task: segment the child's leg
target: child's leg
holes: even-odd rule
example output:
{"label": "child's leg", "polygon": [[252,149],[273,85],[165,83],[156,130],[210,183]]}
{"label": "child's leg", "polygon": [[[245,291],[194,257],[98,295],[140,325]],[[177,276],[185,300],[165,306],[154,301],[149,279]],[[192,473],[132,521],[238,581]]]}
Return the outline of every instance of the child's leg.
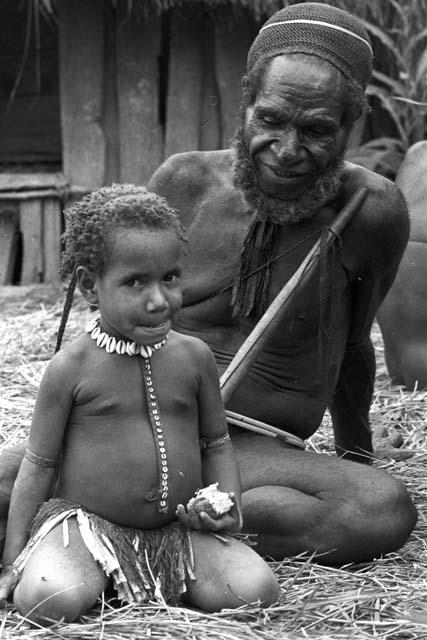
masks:
{"label": "child's leg", "polygon": [[62,523],[56,526],[40,543],[29,558],[14,593],[14,603],[19,612],[33,621],[43,625],[60,620],[71,622],[93,606],[107,584],[108,579],[100,566],[94,559],[82,541],[76,521],[74,517],[68,519],[69,545],[64,547]]}
{"label": "child's leg", "polygon": [[233,538],[226,544],[214,536],[204,532],[194,531],[192,535],[193,548],[194,552],[196,581],[188,580],[186,585],[188,590],[184,598],[187,603],[209,612],[218,611],[224,608],[236,608],[248,603],[258,602],[263,606],[268,606],[277,600],[279,588],[276,578],[268,565],[252,548]]}

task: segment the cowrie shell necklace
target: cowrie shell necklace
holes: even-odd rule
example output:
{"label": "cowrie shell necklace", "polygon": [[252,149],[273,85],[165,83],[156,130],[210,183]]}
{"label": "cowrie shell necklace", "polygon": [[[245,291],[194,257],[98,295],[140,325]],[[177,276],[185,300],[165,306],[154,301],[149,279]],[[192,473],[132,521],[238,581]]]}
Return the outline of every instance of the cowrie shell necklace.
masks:
{"label": "cowrie shell necklace", "polygon": [[140,361],[144,383],[148,414],[156,450],[159,484],[157,501],[159,513],[164,513],[168,511],[169,484],[169,469],[166,440],[161,421],[159,404],[154,383],[150,359],[155,352],[165,345],[168,336],[158,343],[151,345],[141,345],[131,341],[118,340],[101,330],[99,317],[90,320],[86,327],[86,331],[99,347],[104,349],[109,353],[132,356],[141,355]]}
{"label": "cowrie shell necklace", "polygon": [[161,348],[166,343],[167,335],[161,342],[151,345],[145,345],[139,344],[133,341],[126,341],[122,339],[117,339],[113,336],[110,336],[100,328],[100,318],[94,318],[89,321],[86,327],[85,331],[90,334],[91,338],[95,341],[98,347],[103,348],[109,353],[116,353],[119,355],[127,355],[132,356],[139,355],[144,358],[150,358],[153,352]]}

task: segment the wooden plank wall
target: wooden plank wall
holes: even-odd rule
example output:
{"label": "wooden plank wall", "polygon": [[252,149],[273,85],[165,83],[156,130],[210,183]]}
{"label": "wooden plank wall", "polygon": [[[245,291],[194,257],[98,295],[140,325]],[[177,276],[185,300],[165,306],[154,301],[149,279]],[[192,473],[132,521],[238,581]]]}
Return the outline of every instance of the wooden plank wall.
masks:
{"label": "wooden plank wall", "polygon": [[3,285],[12,283],[16,257],[18,238],[18,211],[16,205],[12,202],[4,201],[0,203],[0,285]]}
{"label": "wooden plank wall", "polygon": [[127,14],[127,3],[117,3],[117,10],[113,11],[110,4],[96,0],[59,0],[60,84],[64,174],[71,184],[92,188],[117,181],[145,184],[159,164],[171,154],[188,150],[225,148],[233,135],[240,97],[241,78],[248,48],[257,29],[248,17],[215,19],[209,13],[199,14],[195,11],[172,10],[166,15],[136,16]]}
{"label": "wooden plank wall", "polygon": [[219,119],[222,125],[221,138],[221,148],[228,148],[238,124],[238,109],[241,97],[241,78],[245,69],[247,53],[256,33],[254,23],[247,17],[241,17],[239,21],[223,18],[216,21],[213,28],[214,34],[214,43],[213,56],[215,68],[214,72],[217,81],[219,100]]}
{"label": "wooden plank wall", "polygon": [[[62,150],[65,181],[73,187],[90,190],[116,182],[146,183],[162,161],[171,154],[189,150],[226,148],[236,127],[242,75],[248,48],[254,34],[254,26],[249,19],[214,19],[208,14],[198,14],[194,11],[172,10],[167,15],[127,16],[127,3],[117,3],[117,9],[101,0],[58,0],[58,24]],[[19,200],[14,209],[0,209],[0,283],[9,283],[14,274],[20,271],[22,284],[59,281],[60,239],[63,224],[62,201],[55,191],[42,197],[32,191],[29,181],[19,187],[29,192]],[[16,237],[21,239],[21,251],[16,251]],[[18,267],[13,262],[17,254],[21,257]],[[65,204],[70,204],[77,198],[74,194]]]}
{"label": "wooden plank wall", "polygon": [[158,16],[151,16],[144,21],[126,19],[123,6],[119,4],[116,46],[116,61],[118,108],[118,127],[120,182],[145,183],[162,159],[163,136],[159,122],[159,85],[160,79],[159,58],[161,51],[161,25]]}
{"label": "wooden plank wall", "polygon": [[63,211],[62,194],[66,186],[63,175],[59,172],[49,173],[45,172],[7,173],[0,174],[0,285],[21,283],[26,284],[42,282],[54,283],[60,281],[60,266],[61,236],[63,229]]}
{"label": "wooden plank wall", "polygon": [[85,187],[96,188],[104,185],[105,173],[105,139],[102,118],[103,114],[104,24],[104,6],[102,2],[85,0],[62,0],[59,4],[59,36],[61,119],[63,152],[63,171],[71,184]]}
{"label": "wooden plank wall", "polygon": [[199,149],[199,132],[201,117],[202,83],[203,75],[202,61],[203,27],[200,20],[176,14],[171,15],[170,24],[170,39],[169,64],[164,155],[166,157],[176,152]]}

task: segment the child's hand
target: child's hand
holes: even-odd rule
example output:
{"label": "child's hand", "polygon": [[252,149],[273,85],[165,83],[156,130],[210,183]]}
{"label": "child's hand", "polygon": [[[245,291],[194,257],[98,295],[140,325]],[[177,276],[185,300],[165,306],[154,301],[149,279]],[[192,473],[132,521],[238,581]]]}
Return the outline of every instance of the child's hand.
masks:
{"label": "child's hand", "polygon": [[18,577],[17,574],[11,565],[7,565],[3,567],[3,569],[0,578],[0,606],[6,606],[9,597],[13,591],[18,581]]}
{"label": "child's hand", "polygon": [[206,530],[214,532],[225,531],[237,531],[241,529],[242,525],[242,517],[241,512],[236,503],[233,493],[228,493],[229,496],[233,503],[231,508],[228,512],[216,517],[209,516],[205,511],[197,512],[195,504],[190,501],[185,508],[181,503],[177,508],[176,514],[181,523],[188,528],[198,530]]}

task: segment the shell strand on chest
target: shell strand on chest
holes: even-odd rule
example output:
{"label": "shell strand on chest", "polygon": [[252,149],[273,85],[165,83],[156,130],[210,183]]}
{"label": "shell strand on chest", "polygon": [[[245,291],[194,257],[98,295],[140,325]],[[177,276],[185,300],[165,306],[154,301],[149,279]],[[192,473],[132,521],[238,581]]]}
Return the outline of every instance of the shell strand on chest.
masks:
{"label": "shell strand on chest", "polygon": [[168,337],[153,345],[144,345],[131,341],[126,341],[107,334],[101,327],[99,317],[90,321],[86,327],[86,331],[96,343],[97,347],[104,349],[108,353],[123,356],[132,356],[141,355],[140,362],[146,397],[148,415],[156,450],[159,486],[158,493],[158,512],[163,513],[168,511],[169,482],[169,470],[166,440],[161,421],[160,410],[151,364],[151,358],[157,351],[165,345]]}

